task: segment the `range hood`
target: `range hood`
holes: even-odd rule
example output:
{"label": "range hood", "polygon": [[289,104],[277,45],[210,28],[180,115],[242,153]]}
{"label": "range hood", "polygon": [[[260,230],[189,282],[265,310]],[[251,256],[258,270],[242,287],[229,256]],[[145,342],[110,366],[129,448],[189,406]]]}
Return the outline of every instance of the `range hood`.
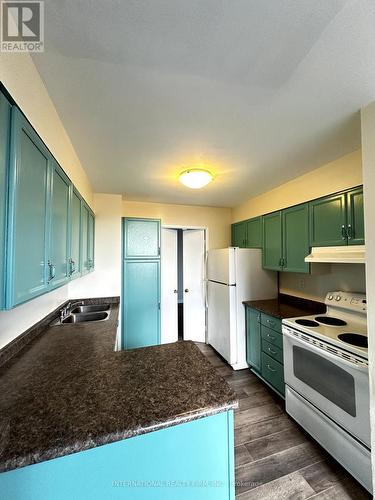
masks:
{"label": "range hood", "polygon": [[326,247],[313,247],[310,254],[305,258],[305,262],[314,263],[365,263],[365,245],[348,245],[350,246]]}

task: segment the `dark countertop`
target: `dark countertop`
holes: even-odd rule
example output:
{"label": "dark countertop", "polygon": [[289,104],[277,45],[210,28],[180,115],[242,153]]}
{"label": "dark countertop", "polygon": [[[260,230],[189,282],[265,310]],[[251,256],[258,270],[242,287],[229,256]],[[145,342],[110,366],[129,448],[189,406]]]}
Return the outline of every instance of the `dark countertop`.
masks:
{"label": "dark countertop", "polygon": [[280,319],[324,313],[326,312],[326,307],[324,303],[322,303],[305,299],[284,294],[280,294],[276,299],[250,301],[244,301],[243,304],[258,310],[269,315]]}
{"label": "dark countertop", "polygon": [[118,313],[118,304],[112,304],[109,320],[101,322],[50,327],[0,368],[0,472],[6,471],[80,451],[235,408],[238,404],[235,393],[204,356],[193,342],[181,342],[126,351],[114,352]]}

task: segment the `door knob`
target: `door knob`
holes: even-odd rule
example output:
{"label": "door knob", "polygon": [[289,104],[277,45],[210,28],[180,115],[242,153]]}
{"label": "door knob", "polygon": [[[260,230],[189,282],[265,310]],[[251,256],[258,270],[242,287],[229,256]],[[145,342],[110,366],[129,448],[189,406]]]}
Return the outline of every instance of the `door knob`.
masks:
{"label": "door knob", "polygon": [[174,293],[177,294],[178,292],[178,290],[176,289],[174,289]]}
{"label": "door knob", "polygon": [[184,293],[188,293],[189,291],[190,290],[186,288],[184,291],[186,292]]}

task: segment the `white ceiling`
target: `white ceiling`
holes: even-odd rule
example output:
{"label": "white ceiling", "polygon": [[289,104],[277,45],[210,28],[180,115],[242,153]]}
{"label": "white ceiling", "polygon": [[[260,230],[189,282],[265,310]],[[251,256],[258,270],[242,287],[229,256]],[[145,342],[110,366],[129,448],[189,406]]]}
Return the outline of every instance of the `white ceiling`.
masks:
{"label": "white ceiling", "polygon": [[[219,206],[233,206],[337,157],[357,149],[360,145],[359,108],[375,99],[375,3],[371,0],[47,0],[46,5],[46,53],[34,56],[34,60],[96,192],[123,193],[128,199]],[[217,174],[215,182],[200,191],[190,190],[177,183],[176,175],[181,169],[196,163],[210,165]]]}

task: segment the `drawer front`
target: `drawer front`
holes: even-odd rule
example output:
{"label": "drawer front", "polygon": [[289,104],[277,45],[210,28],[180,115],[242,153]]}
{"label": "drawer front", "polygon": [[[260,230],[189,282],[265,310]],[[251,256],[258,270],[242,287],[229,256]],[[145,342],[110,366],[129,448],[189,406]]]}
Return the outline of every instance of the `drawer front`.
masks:
{"label": "drawer front", "polygon": [[275,331],[267,327],[262,325],[261,328],[261,335],[264,340],[282,349],[283,345],[282,334],[278,333]]}
{"label": "drawer front", "polygon": [[263,339],[262,340],[262,351],[280,363],[283,364],[283,350],[277,346],[272,344],[267,341]]}
{"label": "drawer front", "polygon": [[283,395],[285,394],[284,375],[284,369],[282,365],[263,352],[262,355],[262,375],[265,380],[274,387],[277,391]]}
{"label": "drawer front", "polygon": [[272,316],[262,313],[261,316],[261,324],[278,332],[281,334],[282,332],[282,324],[281,320]]}

